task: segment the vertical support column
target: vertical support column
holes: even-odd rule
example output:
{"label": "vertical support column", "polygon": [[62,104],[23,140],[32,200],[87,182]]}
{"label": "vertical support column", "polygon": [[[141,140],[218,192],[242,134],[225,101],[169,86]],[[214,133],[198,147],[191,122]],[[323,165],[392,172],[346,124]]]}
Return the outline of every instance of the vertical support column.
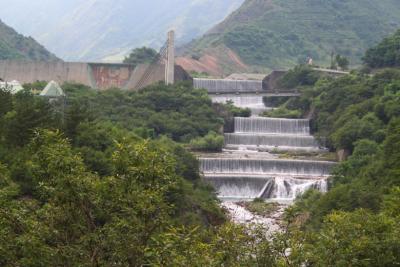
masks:
{"label": "vertical support column", "polygon": [[173,30],[169,32],[168,33],[168,39],[167,44],[168,42],[167,51],[167,57],[165,69],[165,82],[167,85],[172,84],[174,84],[175,70],[175,43],[174,38],[175,40],[175,34]]}

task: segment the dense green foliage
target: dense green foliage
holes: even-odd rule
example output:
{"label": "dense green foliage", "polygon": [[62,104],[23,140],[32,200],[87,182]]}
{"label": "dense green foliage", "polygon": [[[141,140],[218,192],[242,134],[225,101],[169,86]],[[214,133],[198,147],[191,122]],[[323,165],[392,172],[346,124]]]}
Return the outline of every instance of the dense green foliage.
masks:
{"label": "dense green foliage", "polygon": [[400,29],[395,34],[384,39],[381,43],[374,47],[367,50],[366,54],[364,58],[364,62],[369,66],[374,68],[389,67],[396,67],[400,66]]}
{"label": "dense green foliage", "polygon": [[0,60],[13,59],[38,60],[36,61],[53,61],[58,60],[58,58],[45,49],[45,48],[30,37],[25,37],[19,34],[11,28],[6,25],[0,20]]}
{"label": "dense green foliage", "polygon": [[[209,131],[219,132],[220,128],[223,124],[223,119],[218,116],[214,109],[210,99],[205,91],[193,89],[189,84],[180,84],[175,86],[167,87],[160,85],[155,85],[138,92],[123,92],[117,89],[104,92],[97,92],[85,87],[66,84],[63,88],[69,96],[69,101],[86,110],[77,111],[71,110],[71,112],[81,113],[86,112],[83,116],[92,117],[96,120],[108,121],[132,131],[145,138],[166,135],[176,141],[184,142],[188,142],[192,139],[201,136],[205,136]],[[83,115],[76,114],[78,117]]]}
{"label": "dense green foliage", "polygon": [[[21,92],[14,96],[3,90],[0,95],[0,214],[0,266],[108,266],[112,265],[135,266],[173,260],[180,266],[187,266],[182,262],[190,260],[190,250],[181,251],[176,247],[179,258],[165,255],[159,258],[164,248],[160,242],[178,242],[182,236],[199,235],[197,242],[204,242],[202,236],[225,221],[210,187],[201,184],[198,163],[194,156],[169,138],[163,137],[152,140],[144,140],[133,132],[134,124],[129,128],[120,123],[127,118],[122,105],[113,106],[119,111],[110,112],[112,103],[108,106],[109,116],[95,108],[97,102],[105,103],[120,95],[121,101],[135,98],[132,94],[113,91],[106,93],[97,93],[82,86],[69,84],[64,87],[70,97],[64,120],[53,112],[53,108],[45,99],[37,97],[27,92]],[[183,85],[175,87],[160,86],[136,94],[136,101],[142,101],[151,110],[150,102],[158,100],[160,91],[165,90],[165,106],[159,106],[158,114],[169,110],[168,94],[177,96],[173,99],[191,101],[191,115],[195,116],[197,108],[211,107],[211,102],[201,93]],[[215,117],[215,124],[222,123],[210,109],[210,120]],[[189,91],[185,97],[183,90]],[[136,109],[144,109],[137,104]]]}
{"label": "dense green foliage", "polygon": [[[248,229],[228,223],[219,207],[213,191],[200,180],[198,160],[182,146],[165,136],[156,136],[152,139],[144,139],[136,134],[135,125],[122,123],[134,109],[129,103],[137,104],[136,108],[146,113],[167,113],[180,108],[183,100],[189,101],[191,115],[195,116],[197,109],[211,108],[211,103],[204,93],[183,85],[166,87],[159,85],[137,93],[114,91],[99,93],[79,85],[65,84],[64,88],[69,98],[64,117],[59,117],[47,100],[23,91],[14,96],[5,91],[0,91],[0,266],[200,266],[286,266],[286,236],[278,236],[270,243],[265,234],[266,229],[253,228]],[[209,119],[221,122],[214,110]],[[220,136],[210,132],[204,139],[211,137],[220,140]],[[228,112],[223,105],[216,105],[217,110]],[[165,102],[158,102],[160,94],[165,98]],[[139,100],[146,104],[147,109],[140,105]],[[118,95],[121,101],[114,105]],[[139,133],[148,132],[146,127]],[[142,116],[145,122],[149,117]]]}
{"label": "dense green foliage", "polygon": [[[333,64],[337,64],[338,67],[342,70],[346,70],[348,69],[350,64],[349,60],[345,57],[340,55],[336,55],[334,62],[331,63]],[[332,69],[335,69],[336,66],[331,66]]]}
{"label": "dense green foliage", "polygon": [[[247,65],[266,67],[270,69],[284,68],[306,63],[308,57],[312,57],[315,64],[320,65],[330,66],[332,52],[348,58],[353,65],[361,63],[360,59],[367,49],[378,42],[384,37],[392,33],[400,27],[399,11],[400,1],[386,0],[379,1],[371,0],[333,0],[329,1],[313,0],[291,0],[281,1],[275,0],[269,1],[247,0],[243,5],[223,22],[210,30],[208,34],[192,43],[189,53],[193,54],[210,53],[223,61],[224,56],[213,52],[215,48],[222,48],[217,51],[226,51],[222,47],[227,47],[236,52]],[[233,66],[225,66],[229,69]]]}
{"label": "dense green foliage", "polygon": [[310,66],[306,65],[300,65],[290,70],[282,77],[277,81],[277,85],[279,88],[286,89],[294,89],[298,87],[310,85],[314,85],[319,78],[320,78],[320,74],[316,71],[313,70]]}
{"label": "dense green foliage", "polygon": [[[302,221],[300,228],[304,239],[301,243],[308,255],[316,255],[304,259],[314,266],[346,266],[351,263],[355,266],[398,266],[400,237],[398,230],[398,212],[400,205],[398,201],[400,147],[400,69],[386,69],[372,76],[365,75],[357,72],[338,78],[325,77],[321,76],[312,84],[304,86],[301,79],[294,79],[302,92],[302,97],[289,99],[270,115],[293,112],[300,115],[312,117],[312,128],[316,135],[324,138],[327,146],[333,151],[343,149],[352,155],[336,167],[331,179],[330,192],[323,194],[311,190],[300,198],[290,212],[296,219]],[[304,72],[304,80],[309,75]],[[388,212],[389,207],[394,212]],[[334,239],[338,243],[331,243]]]}
{"label": "dense green foliage", "polygon": [[124,60],[123,62],[129,64],[137,65],[147,63],[151,63],[156,58],[158,54],[157,51],[151,48],[145,47],[141,47],[143,48],[137,48],[133,50],[132,51]]}

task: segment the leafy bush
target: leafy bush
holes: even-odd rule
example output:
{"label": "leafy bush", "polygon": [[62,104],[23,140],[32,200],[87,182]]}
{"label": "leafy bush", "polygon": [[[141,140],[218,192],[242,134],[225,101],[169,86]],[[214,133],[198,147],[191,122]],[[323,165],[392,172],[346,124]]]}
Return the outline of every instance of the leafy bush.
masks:
{"label": "leafy bush", "polygon": [[209,132],[206,136],[198,138],[195,139],[190,142],[190,148],[196,151],[211,152],[221,152],[224,145],[224,137],[214,132]]}
{"label": "leafy bush", "polygon": [[291,118],[295,119],[303,117],[302,116],[302,111],[298,110],[290,110],[284,107],[280,107],[271,111],[267,111],[262,114],[262,116],[276,118]]}
{"label": "leafy bush", "polygon": [[310,66],[306,65],[301,65],[297,66],[293,69],[289,70],[284,76],[279,79],[277,83],[280,88],[287,89],[293,89],[302,86],[306,85],[307,86],[311,86],[315,84],[318,80],[320,78],[321,74],[316,71],[313,70]]}
{"label": "leafy bush", "polygon": [[228,101],[226,104],[222,104],[225,109],[231,113],[233,117],[250,117],[251,115],[251,110],[248,108],[242,108],[235,106],[233,102],[232,101]]}
{"label": "leafy bush", "polygon": [[147,63],[151,63],[157,57],[158,53],[157,51],[151,48],[145,47],[140,47],[142,48],[137,48],[131,51],[131,53],[125,58],[123,62],[129,64],[137,65]]}
{"label": "leafy bush", "polygon": [[257,198],[250,202],[242,202],[241,205],[242,205],[248,210],[254,214],[256,214],[260,216],[269,216],[279,208],[279,204],[275,203],[271,203],[265,202],[263,199]]}

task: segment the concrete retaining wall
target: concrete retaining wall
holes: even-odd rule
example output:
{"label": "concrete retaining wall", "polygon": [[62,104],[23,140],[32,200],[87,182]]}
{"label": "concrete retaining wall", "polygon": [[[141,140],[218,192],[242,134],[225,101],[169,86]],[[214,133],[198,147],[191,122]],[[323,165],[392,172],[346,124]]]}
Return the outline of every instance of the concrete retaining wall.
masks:
{"label": "concrete retaining wall", "polygon": [[[143,80],[143,76],[149,65],[139,65],[136,69],[133,65],[125,64],[86,63],[60,62],[39,62],[17,61],[7,60],[5,61],[0,61],[0,78],[6,81],[18,80],[21,83],[31,83],[37,81],[48,81],[53,80],[61,84],[65,82],[74,82],[83,84],[97,89],[104,90],[115,87],[128,90],[134,90],[165,79],[165,66],[161,65],[156,66],[152,72]],[[178,70],[176,75],[177,81],[190,79],[190,76],[182,69],[177,66]]]}

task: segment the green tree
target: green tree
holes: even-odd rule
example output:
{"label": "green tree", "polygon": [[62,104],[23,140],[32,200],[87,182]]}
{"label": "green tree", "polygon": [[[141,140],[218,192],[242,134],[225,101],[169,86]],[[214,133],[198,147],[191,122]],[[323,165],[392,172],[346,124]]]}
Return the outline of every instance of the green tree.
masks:
{"label": "green tree", "polygon": [[140,47],[142,48],[137,48],[133,50],[132,51],[124,60],[123,62],[128,64],[132,64],[136,66],[140,64],[149,63],[150,63],[156,58],[158,54],[157,51],[151,48],[145,47]]}
{"label": "green tree", "polygon": [[336,58],[335,59],[339,67],[343,70],[347,70],[349,66],[350,62],[349,61],[346,57],[340,55],[336,55]]}
{"label": "green tree", "polygon": [[370,67],[376,68],[387,67],[393,67],[400,66],[400,29],[396,33],[386,38],[380,43],[376,46],[369,49],[366,53],[363,59],[366,64]]}
{"label": "green tree", "polygon": [[14,97],[13,106],[13,110],[6,114],[3,119],[3,130],[7,141],[7,145],[16,146],[23,146],[29,142],[35,128],[40,127],[46,128],[49,127],[57,127],[59,123],[50,105],[46,100],[33,96],[30,92],[24,91],[19,93]]}
{"label": "green tree", "polygon": [[190,145],[191,149],[198,151],[219,152],[221,152],[224,144],[224,137],[214,132],[209,132],[205,137],[197,138],[191,141]]}
{"label": "green tree", "polygon": [[12,97],[11,93],[7,90],[3,88],[0,88],[0,119],[8,112],[12,110],[13,105],[12,101]]}
{"label": "green tree", "polygon": [[328,216],[320,233],[314,235],[305,247],[305,251],[307,262],[313,266],[397,266],[399,262],[399,256],[400,238],[398,228],[398,222],[384,215],[378,214],[373,214],[364,210],[359,210],[352,213],[337,212]]}

